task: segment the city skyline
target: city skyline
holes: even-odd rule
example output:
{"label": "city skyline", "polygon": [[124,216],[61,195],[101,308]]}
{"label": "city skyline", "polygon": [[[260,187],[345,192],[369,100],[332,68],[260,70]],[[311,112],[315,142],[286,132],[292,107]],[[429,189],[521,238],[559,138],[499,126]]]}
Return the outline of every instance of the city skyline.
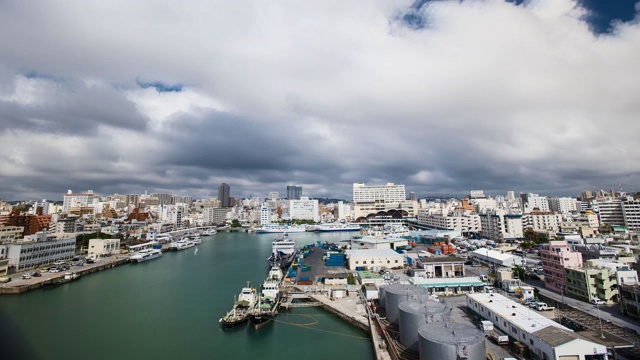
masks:
{"label": "city skyline", "polygon": [[292,4],[237,2],[180,3],[83,1],[58,3],[5,2],[0,5],[0,147],[0,198],[7,201],[25,199],[61,199],[68,188],[78,193],[90,189],[99,195],[161,193],[204,198],[222,183],[230,184],[232,197],[266,196],[269,191],[284,193],[288,185],[297,184],[308,197],[351,199],[353,183],[362,182],[368,185],[401,184],[419,197],[462,196],[478,188],[490,196],[508,192],[577,197],[583,191],[610,190],[639,191],[640,165],[636,137],[640,75],[636,70],[640,53],[640,26],[634,1],[508,0],[360,2],[296,2]]}

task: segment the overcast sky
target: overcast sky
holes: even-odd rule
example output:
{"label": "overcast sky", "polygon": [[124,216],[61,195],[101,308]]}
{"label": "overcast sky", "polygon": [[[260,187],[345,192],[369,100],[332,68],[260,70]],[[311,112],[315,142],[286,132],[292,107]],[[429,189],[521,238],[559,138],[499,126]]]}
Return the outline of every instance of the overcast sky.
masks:
{"label": "overcast sky", "polygon": [[90,189],[99,195],[166,192],[197,197],[216,196],[219,184],[229,183],[232,197],[264,196],[273,190],[286,197],[286,185],[302,185],[304,196],[352,199],[353,182],[379,185],[394,181],[421,196],[462,195],[479,188],[490,194],[504,194],[508,191],[575,196],[584,190],[618,188],[618,181],[626,191],[640,191],[640,25],[634,1],[556,0],[372,1],[196,1],[29,1],[0,1],[0,197],[4,200],[59,198],[69,189],[79,193]]}

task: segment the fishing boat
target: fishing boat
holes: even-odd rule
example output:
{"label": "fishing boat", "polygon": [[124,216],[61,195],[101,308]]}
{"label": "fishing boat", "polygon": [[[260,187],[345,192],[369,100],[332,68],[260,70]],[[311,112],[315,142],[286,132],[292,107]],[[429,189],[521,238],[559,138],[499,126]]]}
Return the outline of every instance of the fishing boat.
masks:
{"label": "fishing boat", "polygon": [[249,281],[242,289],[236,301],[234,298],[234,303],[232,309],[218,321],[227,327],[232,327],[236,325],[244,323],[248,320],[250,311],[255,308],[257,297],[255,288],[251,288]]}

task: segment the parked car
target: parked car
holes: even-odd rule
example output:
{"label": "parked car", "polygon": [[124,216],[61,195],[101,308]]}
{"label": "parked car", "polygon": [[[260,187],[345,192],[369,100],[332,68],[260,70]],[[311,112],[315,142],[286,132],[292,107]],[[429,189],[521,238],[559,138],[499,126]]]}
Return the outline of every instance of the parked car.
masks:
{"label": "parked car", "polygon": [[54,264],[55,265],[61,265],[65,263],[65,261],[61,260],[57,260],[59,261],[55,261]]}
{"label": "parked car", "polygon": [[35,277],[40,277],[43,275],[39,272],[37,271],[33,273],[32,276]]}
{"label": "parked car", "polygon": [[48,272],[53,273],[57,273],[61,271],[57,268],[52,268],[48,270],[50,271]]}
{"label": "parked car", "polygon": [[31,279],[32,277],[33,276],[29,273],[26,273],[22,275],[22,279]]}
{"label": "parked car", "polygon": [[11,281],[12,280],[11,277],[7,276],[4,276],[0,277],[0,283],[7,283]]}
{"label": "parked car", "polygon": [[591,302],[592,304],[597,305],[602,305],[606,304],[606,302],[600,299],[599,299],[595,298],[597,299],[592,299]]}

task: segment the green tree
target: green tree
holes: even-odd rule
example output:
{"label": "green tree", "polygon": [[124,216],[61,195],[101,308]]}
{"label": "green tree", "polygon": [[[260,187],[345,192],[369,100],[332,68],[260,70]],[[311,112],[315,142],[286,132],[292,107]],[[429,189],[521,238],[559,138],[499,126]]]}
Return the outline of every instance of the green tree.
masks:
{"label": "green tree", "polygon": [[241,223],[240,222],[238,219],[233,219],[231,223],[231,227],[234,228],[236,228],[241,227]]}
{"label": "green tree", "polygon": [[350,285],[354,285],[356,284],[356,280],[354,275],[352,274],[354,273],[349,273],[348,276],[348,284]]}

